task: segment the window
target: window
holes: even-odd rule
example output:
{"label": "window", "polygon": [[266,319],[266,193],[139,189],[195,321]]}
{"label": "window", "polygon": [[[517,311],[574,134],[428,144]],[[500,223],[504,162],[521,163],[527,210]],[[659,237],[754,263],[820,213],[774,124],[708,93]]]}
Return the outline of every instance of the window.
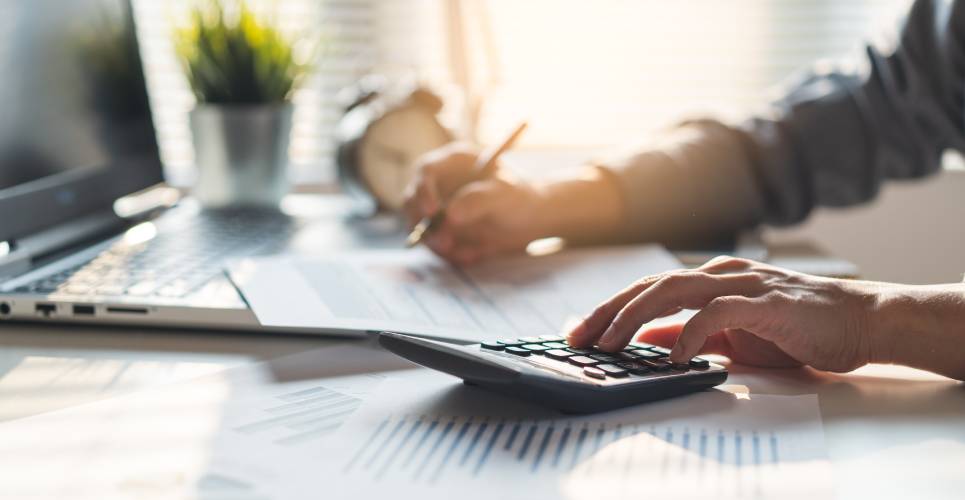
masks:
{"label": "window", "polygon": [[493,87],[480,124],[481,138],[489,138],[510,126],[511,116],[523,113],[531,116],[530,144],[541,146],[577,145],[604,146],[636,139],[645,131],[670,124],[684,115],[709,112],[728,115],[747,111],[762,103],[768,90],[794,72],[822,58],[846,56],[906,2],[885,0],[691,0],[679,1],[645,0],[615,0],[590,2],[575,0],[496,1],[490,3],[498,66],[497,84]]}
{"label": "window", "polygon": [[[483,98],[476,135],[481,142],[493,141],[522,116],[532,124],[520,147],[534,150],[567,147],[598,148],[637,139],[648,130],[668,124],[688,114],[710,112],[725,114],[744,112],[763,102],[767,90],[796,70],[822,58],[847,56],[875,31],[890,28],[909,3],[902,0],[506,0],[248,0],[256,10],[273,15],[282,28],[293,35],[322,32],[329,44],[316,73],[295,96],[296,110],[291,151],[295,179],[304,182],[324,182],[332,177],[330,132],[341,111],[334,98],[336,92],[368,72],[381,72],[397,78],[415,77],[435,87],[447,100],[446,122],[463,130],[464,85]],[[191,182],[193,157],[186,117],[194,102],[171,48],[171,27],[188,12],[193,0],[134,0],[143,53],[163,157],[169,178],[176,184]],[[464,57],[449,50],[463,39]]]}

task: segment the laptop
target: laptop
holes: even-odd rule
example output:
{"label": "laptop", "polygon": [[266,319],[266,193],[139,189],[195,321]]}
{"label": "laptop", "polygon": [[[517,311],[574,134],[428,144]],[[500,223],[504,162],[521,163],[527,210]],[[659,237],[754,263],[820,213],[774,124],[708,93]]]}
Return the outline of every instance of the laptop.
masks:
{"label": "laptop", "polygon": [[141,325],[261,331],[258,321],[222,270],[230,259],[282,251],[303,224],[277,211],[257,209],[203,210],[190,203],[171,204],[164,194],[162,169],[130,3],[126,0],[7,0],[0,8],[0,215],[0,320]]}

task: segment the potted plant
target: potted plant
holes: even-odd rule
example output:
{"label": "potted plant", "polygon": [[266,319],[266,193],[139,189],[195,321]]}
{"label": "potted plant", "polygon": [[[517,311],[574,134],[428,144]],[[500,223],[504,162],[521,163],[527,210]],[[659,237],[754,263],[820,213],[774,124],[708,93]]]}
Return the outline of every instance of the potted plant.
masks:
{"label": "potted plant", "polygon": [[246,206],[276,206],[288,189],[287,170],[292,114],[291,94],[308,71],[308,66],[296,59],[293,42],[285,37],[277,28],[261,20],[241,1],[230,15],[218,1],[194,10],[188,24],[178,29],[175,35],[175,47],[198,105],[190,113],[190,124],[198,173],[194,194],[207,207]]}

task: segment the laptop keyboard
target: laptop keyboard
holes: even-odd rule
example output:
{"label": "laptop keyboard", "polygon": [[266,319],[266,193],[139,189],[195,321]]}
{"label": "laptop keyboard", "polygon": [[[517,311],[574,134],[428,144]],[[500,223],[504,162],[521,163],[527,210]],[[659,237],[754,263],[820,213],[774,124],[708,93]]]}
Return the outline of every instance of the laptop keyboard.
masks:
{"label": "laptop keyboard", "polygon": [[88,262],[63,270],[15,289],[18,293],[57,294],[76,296],[116,296],[182,298],[196,291],[222,273],[227,259],[277,252],[285,245],[294,228],[294,223],[283,214],[244,210],[206,213],[165,225],[165,220],[159,221],[157,234],[148,241],[132,245],[122,239]]}

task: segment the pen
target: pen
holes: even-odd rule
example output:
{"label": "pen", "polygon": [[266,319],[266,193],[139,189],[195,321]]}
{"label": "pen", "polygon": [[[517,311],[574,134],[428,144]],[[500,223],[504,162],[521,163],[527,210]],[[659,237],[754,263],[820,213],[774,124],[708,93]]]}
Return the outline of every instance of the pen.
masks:
{"label": "pen", "polygon": [[[512,147],[528,126],[525,121],[518,125],[514,131],[503,141],[496,146],[488,148],[477,158],[470,182],[478,181],[495,175],[497,162],[500,156]],[[445,207],[443,207],[431,216],[424,217],[413,229],[406,239],[406,247],[411,248],[423,241],[425,237],[445,220]]]}

